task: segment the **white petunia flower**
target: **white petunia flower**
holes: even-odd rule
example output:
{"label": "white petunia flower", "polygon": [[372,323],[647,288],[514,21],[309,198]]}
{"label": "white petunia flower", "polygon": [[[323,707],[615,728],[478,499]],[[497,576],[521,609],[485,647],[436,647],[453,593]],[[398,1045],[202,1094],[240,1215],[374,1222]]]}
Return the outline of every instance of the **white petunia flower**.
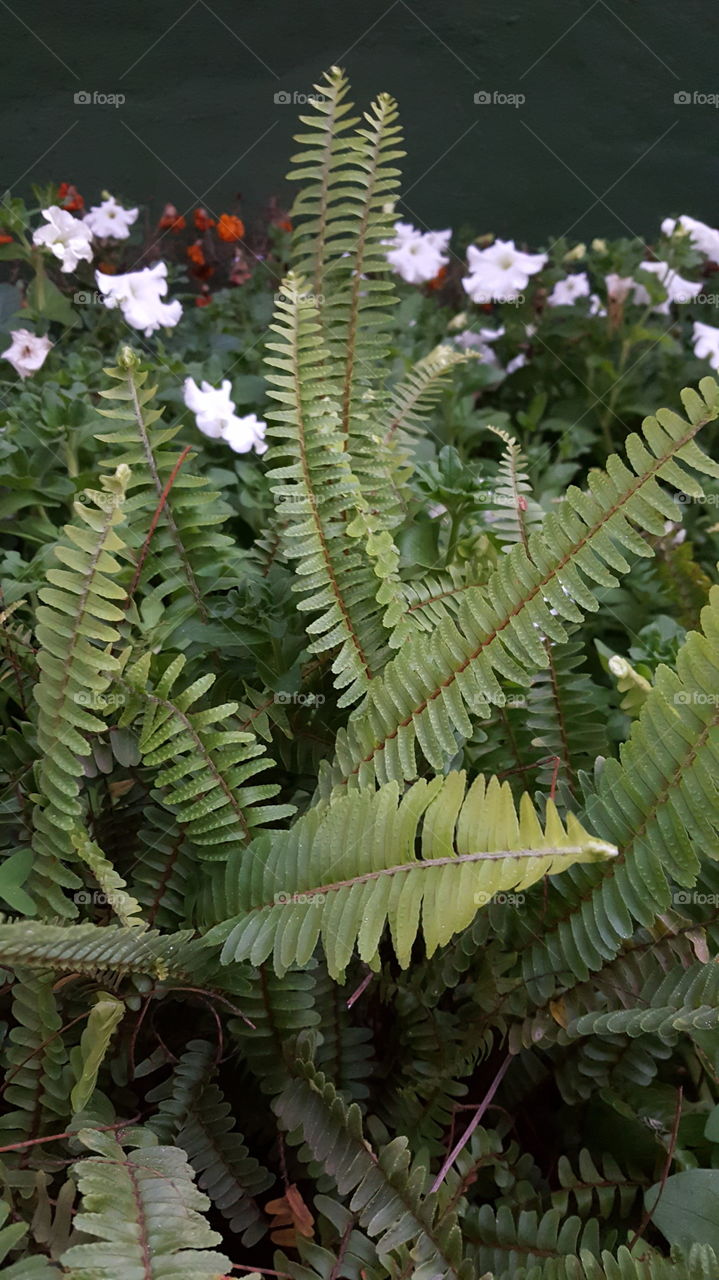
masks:
{"label": "white petunia flower", "polygon": [[103,294],[106,307],[111,309],[119,307],[129,325],[144,332],[147,337],[160,327],[172,327],[178,323],[182,314],[182,304],[176,300],[167,304],[161,301],[167,291],[167,265],[161,261],[152,266],[138,271],[113,276],[96,271],[96,280],[99,288]]}
{"label": "white petunia flower", "polygon": [[589,279],[586,273],[576,273],[568,276],[563,280],[557,281],[547,299],[547,305],[552,307],[561,306],[573,306],[576,300],[582,297],[590,297],[590,286]]}
{"label": "white petunia flower", "polygon": [[47,337],[36,335],[25,329],[11,330],[12,345],[2,353],[2,358],[9,361],[22,379],[26,378],[40,369],[53,345]]}
{"label": "white petunia flower", "polygon": [[41,211],[48,225],[37,228],[33,235],[33,244],[47,248],[60,260],[62,272],[74,271],[80,260],[92,261],[91,231],[83,221],[57,206],[51,206]]}
{"label": "white petunia flower", "polygon": [[245,453],[254,448],[256,454],[263,454],[268,447],[264,439],[267,424],[253,413],[234,419],[226,429],[223,437],[234,451],[240,453]]}
{"label": "white petunia flower", "polygon": [[678,219],[666,218],[661,225],[661,230],[666,236],[671,236],[681,232],[685,233],[697,250],[712,260],[719,262],[719,230],[712,228],[707,224],[688,215],[681,215]]}
{"label": "white petunia flower", "polygon": [[137,219],[138,209],[126,209],[107,193],[103,193],[105,199],[97,206],[93,206],[85,216],[83,222],[90,230],[93,236],[100,239],[111,238],[117,240],[122,240],[128,238],[131,227]]}
{"label": "white petunia flower", "polygon": [[476,351],[483,363],[499,367],[499,361],[495,352],[489,344],[497,340],[505,334],[504,326],[497,328],[481,328],[477,330],[466,329],[457,335],[454,341],[461,349]]}
{"label": "white petunia flower", "polygon": [[423,233],[410,224],[399,221],[394,225],[395,237],[388,243],[387,260],[390,265],[406,282],[413,284],[422,284],[434,279],[449,259],[445,252],[451,237],[451,229]]}
{"label": "white petunia flower", "polygon": [[617,303],[621,303],[625,301],[629,295],[639,288],[641,288],[632,277],[621,277],[616,273],[612,273],[606,276],[605,281],[609,300]]}
{"label": "white petunia flower", "polygon": [[693,335],[694,352],[698,359],[707,359],[714,370],[719,372],[719,328],[696,321],[693,326]]}
{"label": "white petunia flower", "polygon": [[236,414],[236,407],[231,398],[231,382],[225,379],[218,389],[204,380],[199,388],[193,378],[189,377],[184,382],[184,403],[194,413],[198,429],[209,438],[222,439],[236,452],[245,453],[254,448],[259,455],[268,449],[264,439],[266,424],[253,413],[241,417]]}
{"label": "white petunia flower", "polygon": [[527,365],[528,361],[528,356],[524,353],[520,353],[507,363],[505,372],[507,377]]}
{"label": "white petunia flower", "polygon": [[[688,281],[670,268],[666,262],[654,262],[646,261],[639,264],[640,269],[656,276],[667,293],[667,298],[653,307],[654,312],[658,314],[669,314],[671,303],[688,303],[702,291],[702,282]],[[622,277],[616,274],[611,274],[606,277],[608,295],[611,301],[618,302],[630,301],[637,305],[648,306],[651,301],[649,293],[645,286],[631,277]]]}
{"label": "white petunia flower", "polygon": [[[655,305],[653,309],[657,314],[669,314],[670,303],[688,303],[702,291],[703,286],[701,281],[695,282],[687,280],[682,277],[665,262],[645,262],[640,263],[640,269],[655,275],[667,293],[667,299]],[[648,292],[641,284],[636,285],[633,301],[647,306],[650,300]]]}
{"label": "white petunia flower", "polygon": [[529,279],[546,265],[547,256],[543,254],[528,254],[516,249],[514,241],[497,240],[486,249],[480,249],[473,245],[468,246],[468,276],[463,278],[462,284],[469,297],[476,303],[481,304],[493,301],[516,301],[518,296],[528,283]]}

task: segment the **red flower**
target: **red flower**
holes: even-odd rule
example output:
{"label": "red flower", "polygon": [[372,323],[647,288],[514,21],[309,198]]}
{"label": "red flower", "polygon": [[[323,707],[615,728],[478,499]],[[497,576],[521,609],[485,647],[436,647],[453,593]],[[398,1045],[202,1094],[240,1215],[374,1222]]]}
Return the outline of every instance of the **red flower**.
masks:
{"label": "red flower", "polygon": [[245,226],[242,220],[236,216],[223,213],[221,216],[217,225],[217,232],[221,240],[228,242],[233,242],[243,239],[245,232]]}
{"label": "red flower", "polygon": [[432,290],[436,290],[442,287],[445,282],[447,275],[447,267],[445,264],[432,279],[428,281],[427,287]]}
{"label": "red flower", "polygon": [[84,209],[84,199],[79,193],[74,185],[64,182],[59,185],[58,192],[58,200],[62,208],[71,212],[76,212]]}
{"label": "red flower", "polygon": [[164,206],[163,213],[158,223],[159,228],[165,230],[169,230],[176,233],[184,229],[186,225],[186,221],[183,215],[179,215],[175,206],[169,203]]}
{"label": "red flower", "polygon": [[284,218],[276,219],[274,224],[282,230],[289,233],[293,231],[293,225],[291,220],[288,216]]}
{"label": "red flower", "polygon": [[211,303],[212,299],[210,294],[198,294],[195,299],[195,305],[198,307],[203,307],[207,306]]}
{"label": "red flower", "polygon": [[206,261],[203,249],[201,243],[198,241],[187,247],[186,252],[187,256],[194,265],[198,267],[202,267],[206,265]]}
{"label": "red flower", "polygon": [[5,234],[0,234],[0,245],[8,244],[13,242],[13,237]]}
{"label": "red flower", "polygon": [[204,208],[198,207],[194,212],[194,222],[196,229],[200,232],[204,232],[215,226],[215,220],[211,218]]}

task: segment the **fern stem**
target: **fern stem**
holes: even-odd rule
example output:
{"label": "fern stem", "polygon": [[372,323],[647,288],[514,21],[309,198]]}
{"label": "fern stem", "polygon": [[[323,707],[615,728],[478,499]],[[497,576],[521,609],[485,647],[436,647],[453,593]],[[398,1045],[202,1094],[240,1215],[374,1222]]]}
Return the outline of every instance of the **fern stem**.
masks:
{"label": "fern stem", "polygon": [[448,1171],[471,1137],[488,1108],[512,1061],[513,1055],[508,1054],[501,1065],[482,1102],[478,1107],[473,1118],[463,1134],[447,1157],[432,1185],[431,1192],[435,1193],[441,1185]]}

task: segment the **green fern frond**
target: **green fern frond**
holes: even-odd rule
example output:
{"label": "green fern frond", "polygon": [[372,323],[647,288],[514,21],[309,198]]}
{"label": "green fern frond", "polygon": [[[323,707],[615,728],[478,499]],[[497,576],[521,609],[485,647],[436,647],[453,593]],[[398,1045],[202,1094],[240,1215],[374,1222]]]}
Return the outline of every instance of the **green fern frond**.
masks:
{"label": "green fern frond", "polygon": [[154,687],[147,682],[148,662],[145,657],[128,670],[123,684],[132,694],[120,720],[121,725],[132,723],[141,707],[143,713],[138,745],[145,766],[158,770],[154,778],[156,798],[166,803],[187,838],[203,858],[224,858],[232,848],[244,845],[269,824],[294,814],[294,805],[266,803],[280,791],[277,783],[261,784],[254,779],[274,764],[251,733],[217,727],[237,712],[238,703],[231,702],[200,710],[195,705],[216,682],[212,673],[200,677],[181,692],[172,692],[187,662],[181,654],[169,663]]}
{"label": "green fern frond", "polygon": [[642,435],[630,435],[625,442],[629,467],[616,456],[610,457],[606,472],[592,471],[586,493],[571,487],[564,502],[529,539],[527,549],[516,543],[491,577],[485,589],[470,589],[464,594],[457,624],[447,618],[432,636],[419,636],[390,662],[369,688],[366,703],[351,716],[347,729],[338,733],[335,767],[325,771],[321,786],[326,794],[333,786],[411,779],[417,775],[416,743],[433,769],[444,769],[473,729],[470,715],[488,718],[490,704],[504,696],[496,675],[526,685],[532,672],[547,667],[544,639],[563,644],[568,636],[564,624],[581,622],[583,613],[600,607],[595,586],[610,587],[631,567],[623,551],[639,556],[652,555],[641,532],[658,532],[677,509],[659,483],[660,479],[693,494],[700,487],[691,470],[718,476],[719,466],[698,450],[693,437],[719,414],[719,388],[712,378],[701,382],[702,398],[691,390],[682,393],[690,423],[667,409],[643,421]]}
{"label": "green fern frond", "polygon": [[163,979],[173,972],[185,973],[185,964],[189,963],[191,971],[193,950],[197,960],[197,944],[191,948],[192,931],[177,932],[171,935],[161,935],[155,931],[117,926],[99,926],[92,924],[53,925],[34,921],[0,924],[0,964],[12,969],[19,967],[94,975],[110,972],[121,974],[147,974]]}
{"label": "green fern frond", "polygon": [[218,1233],[210,1229],[204,1217],[210,1201],[195,1186],[192,1171],[181,1148],[150,1145],[148,1131],[130,1131],[125,1144],[127,1150],[106,1133],[85,1129],[78,1136],[85,1146],[99,1154],[77,1161],[73,1170],[83,1199],[74,1226],[86,1236],[96,1237],[95,1242],[72,1245],[60,1259],[71,1277],[91,1276],[96,1280],[117,1280],[117,1276],[187,1276],[199,1280],[215,1280],[232,1268],[228,1258],[211,1250],[222,1240]]}
{"label": "green fern frond", "polygon": [[690,632],[677,656],[676,673],[663,665],[657,669],[655,683],[621,753],[621,760],[606,760],[595,794],[588,799],[587,819],[601,837],[617,845],[621,852],[610,872],[586,879],[578,872],[578,898],[525,953],[525,974],[568,973],[581,982],[617,954],[638,923],[648,927],[672,902],[671,880],[685,888],[694,887],[703,857],[719,859],[719,803],[716,780],[719,769],[719,587],[714,587],[701,617],[703,633]]}
{"label": "green fern frond", "polygon": [[616,1214],[624,1221],[628,1219],[642,1190],[649,1183],[639,1175],[631,1175],[622,1170],[611,1154],[603,1154],[597,1164],[586,1147],[579,1151],[577,1171],[573,1168],[571,1161],[564,1155],[560,1156],[557,1167],[557,1178],[563,1190],[552,1191],[552,1206],[564,1216],[569,1212],[570,1205],[574,1207],[578,1215],[584,1219],[594,1213],[605,1220]]}
{"label": "green fern frond", "polygon": [[301,280],[291,275],[284,283],[272,329],[283,341],[268,343],[270,394],[282,406],[269,413],[274,422],[269,434],[278,442],[268,455],[270,478],[280,513],[286,504],[293,517],[283,532],[286,554],[297,563],[297,589],[303,595],[298,608],[320,615],[309,624],[310,652],[321,653],[340,647],[332,666],[338,688],[345,690],[339,702],[347,705],[362,696],[384,659],[387,644],[376,598],[379,584],[359,539],[348,536],[346,516],[357,517],[364,502],[342,442],[336,381],[330,381],[327,369],[328,356],[320,340],[317,303],[303,296]]}
{"label": "green fern frond", "polygon": [[82,758],[91,754],[87,735],[104,730],[105,724],[94,709],[103,707],[112,676],[120,670],[121,662],[110,650],[120,639],[118,625],[125,615],[118,602],[123,600],[126,592],[113,580],[122,568],[115,556],[125,548],[115,529],[124,519],[123,509],[130,472],[122,463],[111,478],[103,477],[103,492],[88,492],[88,503],[76,502],[77,523],[65,527],[65,539],[58,544],[54,552],[65,568],[48,570],[49,585],[40,589],[37,616],[38,663],[41,675],[34,693],[38,705],[37,742],[41,756],[37,769],[37,788],[41,798],[34,813],[36,866],[28,886],[50,914],[64,916],[77,915],[77,908],[65,898],[62,888],[78,888],[82,882],[66,864],[78,861],[72,834],[81,828],[84,819],[79,780],[82,775]]}
{"label": "green fern frond", "polygon": [[133,587],[142,615],[155,630],[154,637],[166,643],[183,621],[194,614],[207,621],[209,596],[234,582],[239,562],[233,539],[216,529],[230,516],[230,509],[203,475],[194,474],[189,465],[177,465],[182,455],[174,441],[181,426],[157,425],[163,411],[151,406],[157,387],[147,385],[148,371],[141,368],[138,355],[128,346],[121,351],[117,367],[104,370],[117,385],[98,393],[116,406],[97,411],[111,422],[111,428],[96,437],[100,442],[113,446],[113,454],[104,465],[126,464],[132,471],[125,508],[128,544],[136,556],[139,576]]}
{"label": "green fern frond", "polygon": [[249,1246],[263,1237],[266,1227],[254,1198],[273,1184],[274,1179],[248,1152],[241,1135],[234,1130],[234,1123],[229,1116],[230,1108],[213,1079],[217,1064],[215,1050],[207,1040],[190,1041],[174,1068],[169,1081],[148,1094],[148,1101],[160,1100],[159,1112],[147,1122],[160,1141],[177,1145],[185,1151],[198,1179],[198,1183],[227,1220],[231,1231],[242,1236],[243,1245]]}
{"label": "green fern frond", "polygon": [[540,1215],[534,1210],[513,1211],[508,1205],[500,1205],[496,1210],[489,1204],[471,1207],[463,1220],[463,1232],[469,1244],[477,1275],[490,1274],[507,1279],[521,1274],[520,1269],[532,1267],[554,1256],[559,1259],[569,1256],[576,1258],[585,1253],[596,1256],[601,1252],[598,1224],[592,1218],[584,1224],[578,1216],[563,1217],[557,1209],[551,1209]]}
{"label": "green fern frond", "polygon": [[566,644],[559,646],[546,642],[548,667],[533,676],[525,696],[527,729],[532,735],[532,744],[543,759],[535,775],[540,786],[547,789],[554,782],[559,800],[565,806],[578,805],[580,796],[578,778],[580,771],[591,771],[597,757],[609,754],[609,743],[607,735],[608,702],[606,692],[598,687],[584,670],[584,651],[580,638],[572,637]]}
{"label": "green fern frond", "polygon": [[313,972],[294,970],[279,978],[268,966],[260,966],[250,980],[249,989],[242,997],[242,1006],[247,1022],[233,1019],[231,1026],[233,1037],[263,1093],[272,1095],[280,1092],[288,1081],[288,1071],[284,1054],[284,1045],[300,1032],[318,1028],[321,1015],[315,1003],[315,981]]}
{"label": "green fern frond", "polygon": [[137,834],[138,847],[136,860],[127,874],[131,892],[142,906],[146,923],[151,928],[169,930],[183,926],[187,917],[187,902],[196,865],[186,831],[177,824],[173,815],[155,805],[148,805],[144,812],[146,823]]}
{"label": "green fern frond", "polygon": [[358,124],[359,117],[347,116],[353,107],[346,99],[349,86],[345,72],[334,66],[314,88],[318,91],[313,101],[313,114],[300,116],[301,123],[312,132],[298,134],[295,139],[304,149],[292,158],[293,167],[287,176],[288,180],[303,183],[291,210],[294,222],[293,255],[298,273],[309,280],[315,296],[323,295],[325,275],[328,261],[339,252],[334,242],[337,234],[338,210],[343,204],[348,165],[354,154],[347,132]]}
{"label": "green fern frond", "polygon": [[[560,871],[576,861],[592,861],[612,856],[616,849],[590,836],[570,813],[565,829],[552,802],[548,802],[544,830],[528,795],[524,792],[518,814],[508,784],[478,776],[465,796],[465,773],[450,773],[448,777],[416,782],[401,799],[398,784],[391,783],[377,791],[348,792],[333,803],[317,806],[273,840],[256,841],[244,860],[229,858],[225,872],[227,905],[234,916],[206,935],[210,945],[224,939],[223,962],[245,959],[260,965],[271,953],[277,974],[307,963],[321,937],[330,976],[341,979],[355,948],[364,961],[376,967],[380,940],[388,922],[399,964],[406,969],[420,925],[428,956],[470,923],[478,910],[496,894],[523,890],[546,874]],[[414,852],[421,822],[421,858]]]}
{"label": "green fern frond", "polygon": [[[3,1136],[2,1145],[36,1138],[48,1131],[53,1132],[70,1113],[69,1092],[72,1083],[67,1074],[67,1051],[61,1035],[62,1022],[50,979],[46,973],[33,973],[12,963],[17,977],[13,987],[13,1023],[2,1049],[5,1100],[13,1109],[0,1117],[0,1132]],[[4,956],[0,963],[6,963]]]}
{"label": "green fern frond", "polygon": [[414,1280],[431,1280],[439,1274],[445,1280],[470,1280],[473,1273],[470,1263],[463,1259],[461,1235],[454,1215],[442,1209],[438,1196],[427,1193],[428,1172],[420,1163],[412,1167],[406,1139],[397,1138],[375,1154],[363,1135],[361,1114],[356,1104],[347,1105],[324,1075],[313,1066],[308,1045],[299,1045],[292,1069],[295,1077],[272,1105],[291,1142],[301,1141],[336,1183],[340,1196],[352,1195],[351,1208],[370,1235],[377,1238],[377,1249],[381,1263],[403,1246],[408,1246]]}

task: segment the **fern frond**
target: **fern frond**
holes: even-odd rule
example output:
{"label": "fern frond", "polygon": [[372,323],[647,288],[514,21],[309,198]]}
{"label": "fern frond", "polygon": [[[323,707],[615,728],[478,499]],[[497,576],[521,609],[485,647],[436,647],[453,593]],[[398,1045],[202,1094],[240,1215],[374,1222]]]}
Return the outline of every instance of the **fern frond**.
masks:
{"label": "fern frond", "polygon": [[177,824],[171,813],[151,804],[143,811],[146,823],[139,831],[137,857],[128,877],[131,892],[144,908],[144,919],[150,928],[169,930],[182,926],[187,919],[187,901],[195,865],[186,831]]}
{"label": "fern frond", "polygon": [[88,503],[76,502],[77,524],[65,526],[65,538],[54,551],[65,568],[48,570],[48,586],[40,589],[37,616],[38,663],[41,674],[34,693],[38,705],[37,742],[41,756],[37,769],[37,788],[41,798],[34,812],[36,865],[28,887],[51,915],[76,916],[78,909],[65,898],[62,888],[78,888],[82,882],[66,864],[78,861],[72,834],[82,827],[84,817],[79,782],[82,772],[82,758],[91,754],[87,735],[104,730],[105,724],[94,709],[102,706],[112,677],[122,665],[110,650],[121,639],[117,625],[125,616],[118,604],[126,594],[114,579],[122,567],[115,556],[124,546],[115,529],[122,522],[126,488],[130,478],[129,469],[122,463],[111,478],[103,477],[103,492],[88,493]]}
{"label": "fern frond", "polygon": [[[306,964],[321,936],[330,976],[340,979],[356,947],[363,960],[376,967],[381,936],[388,922],[399,964],[406,969],[420,925],[428,956],[470,923],[478,910],[496,894],[522,890],[548,873],[558,872],[575,862],[611,857],[616,849],[591,837],[571,814],[565,828],[550,801],[544,830],[526,792],[517,814],[509,784],[477,777],[465,796],[465,774],[452,772],[444,778],[416,782],[401,799],[398,784],[391,783],[377,791],[348,792],[333,803],[317,806],[275,839],[255,842],[248,858],[228,860],[226,871],[227,906],[238,915],[211,930],[206,939],[210,945],[224,939],[223,962],[247,959],[259,965],[272,953],[275,970],[281,975],[293,965]],[[421,858],[414,852],[421,822]]]}
{"label": "fern frond", "polygon": [[552,1206],[563,1215],[567,1215],[571,1204],[581,1218],[585,1218],[594,1213],[606,1220],[616,1213],[624,1222],[628,1219],[642,1190],[649,1182],[640,1175],[627,1175],[611,1154],[604,1154],[597,1164],[586,1147],[579,1151],[577,1171],[573,1168],[571,1161],[564,1155],[560,1156],[557,1167],[557,1177],[562,1189],[551,1193]]}
{"label": "fern frond", "polygon": [[72,1245],[60,1258],[71,1276],[93,1276],[93,1280],[115,1280],[122,1275],[152,1280],[157,1276],[190,1276],[197,1280],[214,1280],[231,1269],[229,1258],[210,1250],[222,1240],[203,1218],[210,1202],[195,1186],[191,1169],[182,1149],[148,1144],[149,1132],[130,1131],[125,1149],[108,1134],[86,1129],[77,1135],[87,1148],[98,1153],[76,1162],[74,1170],[83,1201],[74,1221],[77,1229],[97,1241]]}
{"label": "fern frond", "polygon": [[438,1196],[427,1193],[428,1173],[422,1165],[411,1166],[407,1140],[399,1137],[375,1154],[363,1136],[361,1114],[357,1104],[347,1105],[321,1071],[314,1068],[307,1045],[299,1045],[292,1069],[295,1077],[272,1105],[291,1142],[304,1141],[312,1155],[332,1177],[342,1197],[352,1193],[351,1208],[371,1236],[376,1237],[380,1262],[404,1245],[408,1245],[414,1280],[429,1280],[439,1274],[447,1280],[471,1280],[472,1266],[462,1258],[462,1238],[453,1214],[442,1211]]}
{"label": "fern frond", "polygon": [[62,1021],[57,1007],[51,978],[44,972],[37,974],[18,966],[16,980],[13,986],[13,1023],[2,1049],[5,1100],[13,1109],[0,1117],[0,1131],[3,1135],[3,1144],[37,1138],[47,1131],[53,1132],[70,1112],[69,1094],[71,1082],[67,1076],[67,1052],[61,1034]]}
{"label": "fern frond", "polygon": [[358,123],[358,117],[348,116],[353,107],[346,99],[349,86],[345,72],[334,66],[315,87],[317,94],[313,101],[313,114],[300,116],[301,121],[311,132],[298,134],[294,140],[303,145],[303,150],[292,157],[293,167],[287,175],[288,180],[303,183],[291,210],[294,223],[293,255],[298,273],[310,281],[312,290],[317,297],[323,294],[326,268],[329,260],[338,253],[335,239],[337,232],[337,207],[343,205],[348,163],[353,157],[353,150],[347,132]]}
{"label": "fern frond", "polygon": [[570,974],[580,982],[616,955],[637,924],[648,926],[671,904],[671,880],[685,888],[694,887],[703,856],[719,860],[719,800],[716,781],[719,770],[719,587],[714,587],[701,617],[703,633],[690,632],[677,655],[676,672],[660,665],[652,688],[621,752],[621,760],[606,760],[595,794],[589,797],[586,815],[594,831],[621,849],[610,873],[588,877],[572,872],[580,888],[576,899],[525,953],[525,973],[531,983],[531,973]]}
{"label": "fern frond", "polygon": [[257,831],[294,813],[294,805],[265,803],[278,793],[279,785],[256,783],[256,776],[274,765],[252,733],[217,727],[237,711],[238,703],[231,702],[200,710],[195,705],[216,682],[212,673],[200,677],[181,692],[172,693],[186,663],[182,654],[169,663],[154,688],[147,683],[148,660],[142,659],[127,672],[123,685],[132,695],[119,724],[132,723],[140,707],[144,709],[138,745],[144,764],[159,771],[155,775],[156,798],[164,801],[189,840],[203,858],[225,858],[229,849],[246,844]]}
{"label": "fern frond", "polygon": [[503,697],[497,674],[526,685],[533,671],[548,666],[543,638],[563,644],[567,637],[564,623],[580,622],[584,612],[599,608],[595,585],[610,587],[631,567],[623,552],[641,556],[652,555],[641,531],[658,532],[677,509],[658,481],[693,492],[700,487],[690,471],[719,475],[719,466],[698,450],[693,437],[719,414],[719,388],[712,378],[701,382],[704,399],[691,390],[682,394],[691,422],[666,409],[642,423],[643,438],[631,434],[625,443],[630,467],[613,455],[605,472],[592,471],[587,493],[571,487],[564,502],[529,539],[527,548],[517,543],[491,576],[486,588],[464,592],[457,624],[447,618],[432,636],[419,636],[392,660],[370,686],[365,704],[351,716],[347,729],[338,733],[336,762],[321,780],[325,794],[334,786],[413,779],[417,771],[415,744],[434,769],[444,769],[473,729],[470,715],[488,718],[490,704]]}
{"label": "fern frond", "polygon": [[216,1068],[215,1050],[207,1040],[190,1041],[174,1068],[170,1080],[148,1094],[148,1101],[160,1100],[159,1112],[147,1122],[160,1142],[177,1144],[185,1151],[198,1179],[198,1184],[226,1218],[232,1231],[242,1235],[243,1244],[248,1246],[260,1239],[265,1229],[255,1197],[273,1184],[274,1179],[248,1152],[241,1135],[234,1130],[234,1123],[229,1116],[230,1108],[213,1079]]}
{"label": "fern frond", "polygon": [[247,1022],[233,1019],[230,1030],[262,1092],[271,1095],[279,1093],[287,1083],[288,1071],[284,1055],[284,1047],[290,1039],[302,1032],[319,1027],[320,1014],[315,1004],[315,979],[310,971],[290,971],[280,978],[267,966],[260,966],[251,978],[248,993],[243,993],[242,1006]]}
{"label": "fern frond", "polygon": [[547,789],[554,781],[560,801],[565,807],[579,803],[578,776],[581,770],[592,771],[596,757],[608,755],[607,723],[608,709],[606,692],[596,685],[584,669],[584,649],[578,637],[572,637],[566,644],[559,646],[546,642],[548,667],[534,675],[526,692],[526,725],[532,736],[532,744],[544,759],[536,774],[539,785]]}
{"label": "fern frond", "polygon": [[98,410],[110,423],[109,429],[95,438],[114,448],[105,465],[127,464],[133,471],[126,502],[127,540],[138,561],[138,580],[132,585],[142,613],[155,628],[154,637],[166,643],[183,621],[194,614],[207,621],[209,595],[235,582],[239,560],[233,539],[216,529],[231,515],[229,507],[212,488],[205,476],[191,472],[192,453],[178,471],[179,449],[173,443],[181,426],[157,425],[163,411],[151,406],[157,388],[148,384],[148,371],[141,368],[138,355],[128,346],[121,351],[117,367],[104,370],[117,385],[98,393],[106,400],[116,402],[114,408]]}
{"label": "fern frond", "polygon": [[327,370],[328,355],[321,344],[317,303],[303,296],[301,280],[291,275],[284,284],[272,329],[283,341],[268,343],[270,394],[282,406],[268,414],[274,421],[269,434],[278,442],[268,455],[276,500],[292,517],[283,532],[286,553],[297,562],[297,590],[303,595],[298,607],[319,615],[308,626],[311,653],[321,653],[340,647],[332,667],[338,688],[345,690],[339,702],[347,705],[362,696],[385,658],[386,640],[376,598],[379,584],[360,541],[348,536],[346,516],[358,516],[363,499],[341,438],[336,382],[330,381]]}
{"label": "fern frond", "polygon": [[491,1274],[505,1279],[520,1274],[520,1268],[531,1268],[553,1256],[560,1259],[570,1256],[578,1259],[580,1254],[587,1253],[596,1257],[600,1251],[600,1240],[597,1222],[591,1219],[584,1224],[578,1216],[563,1217],[557,1209],[551,1209],[540,1215],[534,1210],[513,1211],[508,1205],[500,1205],[496,1210],[488,1203],[478,1207],[472,1206],[463,1220],[463,1232],[469,1244],[477,1275]]}
{"label": "fern frond", "polygon": [[163,979],[173,972],[185,973],[185,965],[192,955],[192,930],[164,936],[150,930],[89,924],[55,925],[32,921],[0,924],[0,964],[12,969],[19,967],[96,975],[110,971],[122,974],[149,974]]}

